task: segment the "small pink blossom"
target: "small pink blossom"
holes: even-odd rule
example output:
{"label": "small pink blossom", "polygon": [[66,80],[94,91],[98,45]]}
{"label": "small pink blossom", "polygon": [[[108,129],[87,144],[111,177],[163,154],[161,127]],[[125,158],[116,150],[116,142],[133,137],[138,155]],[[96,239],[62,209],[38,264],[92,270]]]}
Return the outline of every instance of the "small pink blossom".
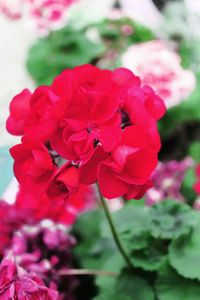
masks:
{"label": "small pink blossom", "polygon": [[156,170],[153,173],[151,179],[153,183],[153,187],[146,192],[145,197],[145,204],[149,206],[153,205],[162,201],[169,198],[179,201],[183,201],[185,200],[180,190],[185,176],[186,171],[194,165],[193,161],[190,157],[186,157],[183,161],[176,161],[174,160],[163,163],[160,162],[157,166]]}
{"label": "small pink blossom", "polygon": [[169,108],[173,106],[178,105],[181,101],[185,99],[191,94],[194,89],[196,84],[196,80],[194,75],[192,71],[183,69],[181,65],[181,60],[178,54],[172,50],[164,43],[158,40],[154,40],[149,42],[143,43],[129,47],[126,53],[122,57],[122,65],[127,68],[128,68],[143,79],[143,83],[152,87],[153,87],[157,94],[164,100],[167,107]]}
{"label": "small pink blossom", "polygon": [[35,299],[40,300],[44,299],[49,300],[58,300],[58,292],[55,290],[46,287],[43,282],[38,276],[34,274],[28,273],[23,269],[18,266],[15,262],[13,257],[7,257],[0,263],[0,299],[3,300],[13,299],[24,300],[22,299],[31,300]]}
{"label": "small pink blossom", "polygon": [[29,20],[36,25],[40,32],[46,33],[50,30],[59,28],[66,22],[68,15],[68,9],[70,5],[79,0],[0,0],[0,12],[10,19],[14,20],[19,19],[22,17],[26,17]]}

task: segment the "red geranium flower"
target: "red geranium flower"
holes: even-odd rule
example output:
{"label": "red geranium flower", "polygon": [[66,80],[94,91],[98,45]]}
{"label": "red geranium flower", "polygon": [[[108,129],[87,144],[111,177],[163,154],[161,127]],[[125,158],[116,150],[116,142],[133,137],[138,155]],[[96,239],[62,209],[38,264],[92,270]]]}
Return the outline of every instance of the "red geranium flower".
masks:
{"label": "red geranium flower", "polygon": [[14,135],[23,135],[24,133],[24,123],[28,113],[29,113],[30,107],[31,92],[27,89],[24,89],[24,90],[13,98],[10,104],[10,115],[8,119],[7,118],[6,127],[8,132]]}
{"label": "red geranium flower", "polygon": [[11,149],[11,153],[15,160],[14,167],[16,176],[23,187],[30,191],[35,190],[45,193],[53,201],[62,201],[70,196],[72,192],[77,191],[80,179],[83,184],[87,185],[97,181],[104,196],[108,198],[124,196],[128,199],[132,197],[139,198],[151,184],[149,178],[157,163],[157,155],[160,148],[160,139],[157,127],[157,121],[165,114],[165,107],[162,101],[150,87],[142,85],[140,79],[127,69],[121,68],[112,71],[99,69],[91,65],[84,65],[70,70],[66,70],[57,77],[50,87],[40,87],[32,94],[30,101],[30,110],[25,120],[25,133],[26,137],[22,140],[22,144]]}
{"label": "red geranium flower", "polygon": [[44,145],[37,142],[29,137],[25,136],[22,139],[22,143],[15,146],[10,149],[10,152],[15,161],[14,162],[14,171],[15,175],[21,185],[22,184],[28,191],[29,189],[32,193],[36,193],[38,194],[46,190],[52,176],[56,170],[56,167],[53,162],[51,157],[48,152],[48,149]]}
{"label": "red geranium flower", "polygon": [[49,183],[48,187],[46,191],[49,198],[56,201],[63,201],[67,199],[70,195],[78,190],[79,184],[79,173],[78,168],[74,166],[69,163],[67,163],[61,167],[54,175]]}
{"label": "red geranium flower", "polygon": [[[71,78],[72,83],[70,88],[71,88],[70,102],[59,126],[51,140],[52,148],[58,152],[63,158],[76,160],[83,159],[92,152],[97,144],[101,143],[106,152],[112,150],[120,138],[121,132],[121,120],[120,115],[117,111],[119,104],[116,92],[117,87],[112,80],[112,72],[107,70],[102,71],[95,67],[90,65],[89,65],[74,68]],[[70,78],[68,70],[61,74],[56,80],[52,86],[58,90],[62,88],[62,83],[66,83]]]}
{"label": "red geranium flower", "polygon": [[[139,198],[151,185],[149,178],[157,163],[157,152],[152,146],[150,137],[146,131],[137,126],[129,126],[124,130],[121,141],[111,153],[105,158],[101,160],[102,154],[101,149],[98,150],[99,156],[96,149],[95,155],[97,155],[95,160],[91,157],[80,169],[81,179],[83,183],[93,183],[88,181],[87,173],[91,172],[91,169],[95,169],[97,173],[97,180],[99,184],[102,195],[109,199],[124,195],[126,199]],[[95,176],[92,180],[96,181]]]}

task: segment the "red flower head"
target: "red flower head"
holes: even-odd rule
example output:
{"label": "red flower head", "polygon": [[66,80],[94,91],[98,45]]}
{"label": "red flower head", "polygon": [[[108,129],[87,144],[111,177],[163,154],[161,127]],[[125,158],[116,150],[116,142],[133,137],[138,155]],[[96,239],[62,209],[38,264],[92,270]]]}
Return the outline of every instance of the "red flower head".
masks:
{"label": "red flower head", "polygon": [[61,167],[55,174],[52,178],[47,190],[47,194],[50,199],[57,201],[61,201],[61,202],[67,199],[70,195],[71,194],[77,191],[79,186],[79,173],[78,168],[74,166],[69,163],[67,163]]}
{"label": "red flower head", "polygon": [[29,137],[24,136],[22,139],[22,143],[15,146],[10,149],[10,152],[15,161],[14,164],[14,171],[15,175],[21,185],[22,184],[28,191],[29,189],[32,193],[36,193],[38,194],[46,190],[50,180],[56,169],[56,167],[53,162],[51,157],[48,152],[48,149],[44,145],[37,142]]}
{"label": "red flower head", "polygon": [[50,87],[44,86],[40,86],[42,87],[37,88],[33,94],[30,101],[30,112],[26,119],[25,128],[25,135],[29,135],[42,142],[45,142],[49,140],[52,134],[55,130],[58,124],[58,120],[57,116],[59,116],[62,112],[61,97],[54,92]]}
{"label": "red flower head", "polygon": [[78,190],[70,195],[65,202],[66,194],[64,193],[62,198],[58,190],[58,195],[59,199],[53,199],[48,197],[46,193],[42,194],[40,197],[32,195],[33,194],[29,193],[21,187],[17,195],[15,206],[17,210],[22,211],[28,216],[30,222],[34,223],[40,221],[44,219],[50,219],[56,222],[67,225],[72,225],[75,221],[78,216],[85,211],[95,206],[96,200],[94,189],[91,187],[80,184]]}
{"label": "red flower head", "polygon": [[14,168],[16,176],[23,187],[30,190],[37,190],[45,192],[52,201],[62,201],[67,198],[78,189],[79,181],[87,185],[97,181],[104,196],[111,198],[118,196],[125,196],[128,200],[132,197],[139,198],[151,184],[149,178],[157,163],[157,155],[160,148],[160,139],[157,128],[157,121],[165,114],[165,107],[162,101],[150,87],[142,85],[140,79],[127,69],[121,68],[112,71],[99,69],[91,65],[85,65],[69,70],[65,70],[61,75],[57,76],[50,87],[40,87],[32,94],[30,102],[30,111],[25,121],[25,130],[26,138],[22,139],[22,144],[11,149],[11,153],[15,160]]}
{"label": "red flower head", "polygon": [[23,135],[24,133],[24,124],[27,114],[29,113],[30,107],[31,92],[27,89],[24,89],[24,90],[13,98],[10,104],[10,115],[8,119],[7,118],[6,127],[8,132],[14,135]]}
{"label": "red flower head", "polygon": [[[97,180],[99,184],[102,195],[109,199],[124,195],[126,199],[136,198],[140,198],[151,185],[149,178],[157,163],[157,151],[152,147],[151,138],[142,128],[135,126],[130,126],[124,130],[121,141],[111,153],[107,157],[102,160],[101,158],[103,154],[101,149],[96,150],[95,164],[95,168],[93,167],[94,163],[94,157],[91,157],[80,169],[81,178],[83,183],[92,183]],[[97,174],[97,178],[88,178],[87,175],[91,169],[95,169],[95,174]],[[96,154],[98,150],[99,155]]]}
{"label": "red flower head", "polygon": [[56,150],[63,158],[76,160],[84,159],[92,152],[97,144],[101,143],[105,151],[110,151],[116,144],[119,141],[121,132],[120,125],[121,122],[120,115],[117,111],[119,104],[116,92],[117,85],[112,80],[112,72],[107,70],[102,70],[90,65],[83,66],[74,68],[73,73],[69,75],[68,70],[64,72],[54,81],[53,86],[56,90],[64,89],[62,85],[71,80],[71,92],[69,104],[58,129],[55,133],[51,140],[52,148]]}

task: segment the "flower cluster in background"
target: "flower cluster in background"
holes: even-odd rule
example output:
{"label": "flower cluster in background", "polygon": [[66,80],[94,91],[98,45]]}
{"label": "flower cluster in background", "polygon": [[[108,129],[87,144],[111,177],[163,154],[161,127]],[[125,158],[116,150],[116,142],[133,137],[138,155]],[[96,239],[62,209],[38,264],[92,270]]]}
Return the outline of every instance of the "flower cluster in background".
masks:
{"label": "flower cluster in background", "polygon": [[[1,271],[0,288],[0,298],[4,299],[19,297],[21,293],[29,294],[29,290],[26,290],[26,286],[30,285],[30,300],[37,291],[39,299],[43,299],[44,295],[49,299],[55,300],[56,295],[59,300],[75,299],[74,290],[78,284],[77,279],[73,276],[63,276],[72,268],[73,264],[72,249],[76,243],[75,238],[68,233],[68,227],[58,222],[54,222],[44,218],[40,223],[20,207],[20,209],[15,205],[9,205],[0,200],[0,214],[1,218],[0,235],[1,244],[0,255],[3,259],[0,266]],[[16,284],[17,290],[11,286]],[[59,298],[57,295],[57,290],[59,290]],[[43,287],[39,288],[40,284]],[[11,294],[15,292],[17,294]]]}
{"label": "flower cluster in background", "polygon": [[153,187],[146,192],[145,197],[145,201],[146,205],[153,205],[162,201],[166,199],[173,199],[179,201],[185,201],[184,196],[182,195],[180,190],[187,170],[194,166],[194,161],[189,156],[180,162],[176,161],[160,162],[159,163],[151,178],[153,183]]}
{"label": "flower cluster in background", "polygon": [[192,71],[182,69],[181,63],[179,55],[162,42],[158,40],[154,40],[149,42],[143,43],[129,47],[127,51],[123,54],[122,58],[122,62],[123,66],[130,69],[137,75],[141,77],[145,84],[152,86],[161,98],[164,99],[166,106],[169,108],[178,104],[189,96],[193,91],[196,85],[196,81],[195,76]]}
{"label": "flower cluster in background", "polygon": [[11,299],[23,299],[23,298],[28,300],[37,299],[58,300],[58,293],[54,290],[46,287],[41,279],[37,275],[28,273],[24,270],[19,267],[15,262],[13,257],[8,256],[1,262],[0,267],[0,296],[2,300]]}
{"label": "flower cluster in background", "polygon": [[8,18],[13,19],[19,19],[25,15],[29,19],[35,24],[39,31],[46,33],[50,30],[61,27],[65,23],[67,19],[67,11],[69,6],[73,3],[79,0],[13,0],[0,0],[0,12],[7,16]]}

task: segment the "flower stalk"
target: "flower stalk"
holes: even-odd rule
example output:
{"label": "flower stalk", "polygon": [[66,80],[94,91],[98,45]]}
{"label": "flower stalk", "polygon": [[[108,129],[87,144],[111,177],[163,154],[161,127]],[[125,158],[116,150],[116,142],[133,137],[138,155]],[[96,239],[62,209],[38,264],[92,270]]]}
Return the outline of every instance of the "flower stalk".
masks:
{"label": "flower stalk", "polygon": [[112,218],[111,214],[104,198],[101,193],[98,184],[97,186],[99,194],[103,209],[104,209],[105,215],[107,219],[112,235],[117,248],[122,256],[126,263],[129,268],[132,268],[132,265],[130,260],[121,242],[116,229],[113,221]]}

